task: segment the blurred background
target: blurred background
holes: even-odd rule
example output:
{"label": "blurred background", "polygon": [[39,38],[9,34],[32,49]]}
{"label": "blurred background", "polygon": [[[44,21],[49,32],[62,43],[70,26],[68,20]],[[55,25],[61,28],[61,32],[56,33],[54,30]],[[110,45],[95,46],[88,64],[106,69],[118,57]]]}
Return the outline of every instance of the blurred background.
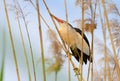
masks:
{"label": "blurred background", "polygon": [[[6,14],[4,4],[4,0],[0,0],[0,81],[18,81],[18,78],[16,70],[16,64],[15,57],[16,57],[19,72],[20,76],[20,81],[45,81],[43,77],[45,77],[44,76],[41,52],[42,52],[40,45],[41,45],[40,40],[38,24],[38,16],[36,8],[36,1],[34,0],[6,0],[6,5],[8,13],[10,24],[14,46],[15,54],[16,56],[14,56],[13,51],[13,47],[11,43],[10,30],[9,32],[8,26],[8,22],[6,18]],[[90,80],[88,81],[91,81],[91,76],[93,76],[93,80],[96,81],[119,81],[118,75],[120,74],[119,70],[120,58],[120,32],[120,15],[119,11],[120,7],[120,1],[118,0],[107,0],[103,3],[102,1],[96,0],[84,0],[85,2],[85,7],[84,5],[85,12],[84,16],[85,20],[86,23],[90,23],[91,19],[92,20],[91,16],[91,12],[90,5],[92,6],[93,10],[94,13],[95,11],[95,19],[94,23],[96,24],[96,28],[94,31],[94,45],[93,52],[94,56],[93,67],[94,65],[93,71],[93,75],[90,74]],[[59,40],[61,42],[57,32],[49,14],[44,4],[43,0],[39,0],[39,3],[40,13],[50,27],[50,28],[45,24],[43,19],[41,19],[42,36],[44,53],[46,80],[47,81],[66,81],[68,80],[68,58],[65,53],[63,49],[59,46],[58,41]],[[50,10],[52,14],[61,19],[66,20],[66,18],[65,1],[66,1],[67,7],[68,17],[68,21],[73,27],[82,28],[81,25],[82,17],[81,0],[46,0],[46,3]],[[76,81],[78,80],[76,74],[73,69],[74,69],[70,63],[70,75],[71,81]],[[84,63],[83,66],[83,77],[84,81],[87,81],[88,72],[88,68],[89,64],[85,65]],[[85,31],[85,33],[89,41],[91,47],[92,37],[91,32],[89,31]],[[78,68],[79,64],[73,57],[72,59]],[[107,15],[104,14],[105,10],[103,4],[107,7],[106,8]],[[109,24],[107,22],[106,15],[108,18]],[[110,26],[109,27],[111,31],[109,31],[108,26]],[[115,53],[117,56],[117,58],[115,58]],[[112,37],[112,42],[111,39],[111,35]],[[57,80],[56,80],[56,76],[57,76]],[[57,37],[58,40],[56,40]],[[92,1],[91,3],[89,2]],[[59,29],[59,24],[58,27]],[[117,60],[117,65],[116,63]]]}

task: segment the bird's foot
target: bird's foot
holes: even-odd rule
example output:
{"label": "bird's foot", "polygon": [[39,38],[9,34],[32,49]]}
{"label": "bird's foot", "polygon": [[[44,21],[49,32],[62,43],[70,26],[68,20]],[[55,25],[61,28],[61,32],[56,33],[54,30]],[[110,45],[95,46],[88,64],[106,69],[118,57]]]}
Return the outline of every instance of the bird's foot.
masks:
{"label": "bird's foot", "polygon": [[76,74],[74,75],[80,75],[80,70],[81,69],[77,68],[72,69],[74,70]]}

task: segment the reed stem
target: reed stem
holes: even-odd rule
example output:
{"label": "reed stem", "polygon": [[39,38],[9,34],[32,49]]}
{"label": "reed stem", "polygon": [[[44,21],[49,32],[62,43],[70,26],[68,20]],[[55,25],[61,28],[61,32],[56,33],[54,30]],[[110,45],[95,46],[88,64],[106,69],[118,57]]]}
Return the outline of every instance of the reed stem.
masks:
{"label": "reed stem", "polygon": [[[68,81],[71,81],[71,77],[70,64],[70,59],[71,57],[69,53],[68,55]],[[64,0],[64,3],[66,15],[66,20],[67,22],[68,23],[68,15],[67,4],[66,0]],[[67,34],[68,35],[67,38],[69,41],[69,29],[68,29],[69,27],[67,27],[67,31],[68,31]],[[67,49],[68,51],[69,49],[69,45]],[[67,26],[69,25],[67,23]]]}
{"label": "reed stem", "polygon": [[79,59],[79,63],[80,73],[80,78],[81,80],[79,81],[82,81],[82,78],[83,74],[82,76],[83,66],[82,68],[83,60],[83,40],[84,28],[84,13],[85,15],[84,10],[84,0],[82,0],[82,4],[81,2],[82,6],[82,42],[81,40],[82,43],[81,56]]}
{"label": "reed stem", "polygon": [[46,81],[46,75],[45,70],[45,66],[44,53],[43,41],[42,36],[42,30],[40,18],[40,11],[39,6],[39,2],[40,1],[36,0],[37,11],[38,17],[38,24],[39,30],[40,42],[41,52],[42,60],[42,64],[43,74],[44,80],[42,81]]}
{"label": "reed stem", "polygon": [[13,55],[16,68],[17,76],[18,81],[20,81],[20,76],[19,72],[17,59],[15,50],[13,38],[11,28],[9,17],[7,8],[6,4],[6,0],[4,0],[4,7],[6,15],[7,22],[8,26],[9,33],[11,42]]}
{"label": "reed stem", "polygon": [[16,0],[14,0],[15,8],[17,18],[17,22],[19,27],[20,32],[20,36],[22,43],[23,48],[24,50],[24,54],[26,62],[28,73],[29,81],[32,81],[30,71],[30,67],[28,59],[26,50],[23,36],[21,27],[20,22],[18,15],[20,15],[17,13],[19,13],[17,9],[17,4]]}
{"label": "reed stem", "polygon": [[32,63],[34,75],[34,81],[36,81],[36,71],[35,67],[34,56],[32,46],[29,33],[28,28],[28,27],[25,17],[23,10],[22,10],[20,5],[19,4],[18,2],[18,6],[20,10],[22,16],[25,26],[27,34],[28,40],[30,47],[30,52],[32,59]]}
{"label": "reed stem", "polygon": [[108,28],[109,36],[110,36],[110,40],[112,44],[112,49],[114,53],[114,57],[115,61],[116,69],[118,76],[118,80],[120,81],[120,76],[119,78],[120,74],[120,70],[119,67],[120,69],[117,57],[117,55],[114,44],[112,35],[109,22],[108,15],[107,11],[106,10],[105,2],[106,1],[102,0],[102,4],[104,9],[104,14]]}
{"label": "reed stem", "polygon": [[107,54],[106,51],[107,53],[106,44],[106,31],[104,29],[103,20],[100,7],[100,2],[97,3],[99,3],[98,6],[100,16],[100,20],[101,22],[103,34],[104,42],[104,52],[105,50],[104,55],[104,59],[105,57],[104,62],[104,81],[106,81],[106,62],[107,64],[106,59]]}

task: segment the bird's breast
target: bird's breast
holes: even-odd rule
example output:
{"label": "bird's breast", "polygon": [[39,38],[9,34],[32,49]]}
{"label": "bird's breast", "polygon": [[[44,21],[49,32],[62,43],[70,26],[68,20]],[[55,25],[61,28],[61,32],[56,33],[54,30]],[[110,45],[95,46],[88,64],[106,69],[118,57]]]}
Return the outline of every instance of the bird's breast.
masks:
{"label": "bird's breast", "polygon": [[76,48],[76,47],[80,49],[81,51],[82,49],[82,44],[83,46],[83,52],[87,54],[88,56],[89,54],[89,50],[90,52],[89,47],[85,41],[84,39],[83,41],[83,45],[82,42],[82,36],[73,29],[73,28],[70,27],[66,28],[62,27],[59,29],[60,33],[60,34],[64,42],[68,45],[70,46],[68,47],[72,47],[72,49]]}
{"label": "bird's breast", "polygon": [[77,36],[75,31],[71,28],[60,28],[59,32],[60,30],[60,34],[64,42],[66,42],[71,48],[71,46],[75,46],[76,42],[75,43],[76,39],[76,35]]}

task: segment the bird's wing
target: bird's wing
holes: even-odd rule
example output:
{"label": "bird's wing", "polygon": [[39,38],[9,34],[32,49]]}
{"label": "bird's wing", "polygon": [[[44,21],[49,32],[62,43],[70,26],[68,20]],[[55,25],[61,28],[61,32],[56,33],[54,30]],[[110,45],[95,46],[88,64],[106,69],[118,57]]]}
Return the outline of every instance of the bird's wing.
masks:
{"label": "bird's wing", "polygon": [[[83,37],[86,42],[90,48],[90,46],[88,40],[84,33],[83,32]],[[82,35],[82,31],[80,29],[76,28],[74,28],[76,32],[77,31],[80,35]]]}

